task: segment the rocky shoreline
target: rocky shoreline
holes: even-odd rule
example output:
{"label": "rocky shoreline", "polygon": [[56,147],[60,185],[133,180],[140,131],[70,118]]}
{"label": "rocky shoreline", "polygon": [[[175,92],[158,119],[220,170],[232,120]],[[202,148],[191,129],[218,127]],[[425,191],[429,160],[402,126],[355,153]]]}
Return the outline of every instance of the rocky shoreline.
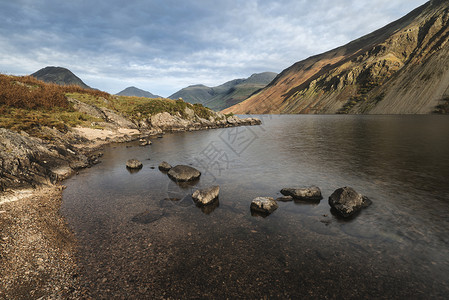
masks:
{"label": "rocky shoreline", "polygon": [[6,129],[0,128],[0,285],[0,298],[13,299],[71,299],[88,298],[86,290],[78,284],[78,267],[75,260],[76,240],[59,211],[62,200],[62,191],[64,187],[60,182],[74,174],[80,169],[90,167],[98,163],[101,156],[101,147],[112,142],[126,142],[142,139],[148,140],[168,132],[190,131],[237,126],[257,125],[261,124],[260,120],[252,118],[242,119],[235,116],[226,116],[218,114],[206,120],[188,111],[187,118],[162,112],[137,124],[122,117],[106,117],[103,129],[83,128],[72,128],[63,133],[53,128],[43,127],[39,129],[43,138],[31,136],[24,132],[19,133]]}
{"label": "rocky shoreline", "polygon": [[235,116],[227,116],[216,114],[208,120],[202,119],[191,111],[186,111],[187,118],[162,112],[137,124],[110,111],[101,125],[104,129],[84,128],[70,128],[65,133],[49,127],[39,128],[40,137],[31,136],[24,132],[19,133],[0,127],[0,289],[0,298],[13,299],[73,299],[86,298],[87,292],[78,284],[78,267],[75,260],[76,240],[59,211],[62,201],[62,191],[64,186],[59,183],[81,169],[90,167],[98,163],[102,146],[115,142],[128,142],[140,139],[150,140],[167,132],[192,131],[208,129],[261,124],[260,120],[252,118],[242,119]]}

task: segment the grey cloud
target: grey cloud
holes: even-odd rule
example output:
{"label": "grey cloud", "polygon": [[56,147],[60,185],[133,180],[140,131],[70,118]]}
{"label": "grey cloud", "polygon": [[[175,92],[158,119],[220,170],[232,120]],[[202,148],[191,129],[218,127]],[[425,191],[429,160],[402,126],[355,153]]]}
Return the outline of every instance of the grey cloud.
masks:
{"label": "grey cloud", "polygon": [[91,85],[112,92],[117,92],[128,85],[135,85],[166,96],[189,84],[201,83],[215,85],[234,78],[248,76],[255,72],[270,71],[278,72],[297,61],[340,45],[380,27],[412,10],[425,2],[424,0],[375,0],[371,1],[339,0],[335,1],[323,0],[285,0],[281,1],[261,0],[235,1],[179,0],[120,0],[98,1],[16,0],[0,2],[0,71],[16,74],[29,74],[46,65],[61,65],[69,68]]}

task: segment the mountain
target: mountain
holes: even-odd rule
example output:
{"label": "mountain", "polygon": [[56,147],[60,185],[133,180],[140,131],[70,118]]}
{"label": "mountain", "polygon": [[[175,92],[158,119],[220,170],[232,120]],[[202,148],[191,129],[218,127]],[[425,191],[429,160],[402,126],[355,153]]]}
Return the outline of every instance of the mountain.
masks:
{"label": "mountain", "polygon": [[49,83],[55,83],[59,85],[77,85],[83,88],[88,89],[92,89],[83,82],[80,78],[75,75],[69,70],[65,68],[59,67],[48,66],[30,75],[40,80]]}
{"label": "mountain", "polygon": [[162,98],[161,96],[155,95],[147,91],[131,86],[132,87],[128,87],[122,91],[116,94],[116,95],[123,96],[129,96],[142,97],[155,99],[156,98]]}
{"label": "mountain", "polygon": [[341,47],[296,63],[281,73],[265,88],[241,103],[224,110],[223,113],[314,113],[327,114],[331,113],[408,114],[427,114],[438,110],[442,112],[449,110],[449,1],[436,0],[426,3],[402,18],[374,32]]}
{"label": "mountain", "polygon": [[275,78],[277,74],[270,72],[265,72],[263,73],[254,74],[248,78],[244,79],[236,79],[215,87],[208,87],[204,85],[196,85],[190,86],[179,91],[169,97],[171,99],[176,99],[181,98],[185,101],[193,104],[200,103],[214,110],[218,111],[239,103],[247,98],[254,93],[263,88]]}

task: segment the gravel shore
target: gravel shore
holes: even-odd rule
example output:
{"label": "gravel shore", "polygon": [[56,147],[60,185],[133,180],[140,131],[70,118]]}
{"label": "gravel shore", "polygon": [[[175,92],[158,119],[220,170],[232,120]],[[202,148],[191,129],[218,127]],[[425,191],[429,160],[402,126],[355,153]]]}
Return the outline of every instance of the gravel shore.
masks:
{"label": "gravel shore", "polygon": [[80,288],[77,263],[75,262],[76,240],[68,228],[65,219],[61,217],[59,211],[62,200],[63,185],[56,185],[35,190],[20,200],[0,203],[0,299],[76,299],[85,298],[86,292]]}

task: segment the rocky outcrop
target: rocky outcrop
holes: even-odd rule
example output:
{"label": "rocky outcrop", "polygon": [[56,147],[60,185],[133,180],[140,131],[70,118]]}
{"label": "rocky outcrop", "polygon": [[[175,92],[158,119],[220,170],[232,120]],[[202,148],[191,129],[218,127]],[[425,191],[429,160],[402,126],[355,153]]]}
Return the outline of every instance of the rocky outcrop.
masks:
{"label": "rocky outcrop", "polygon": [[371,200],[355,191],[353,188],[348,187],[344,187],[336,190],[329,198],[329,204],[336,213],[344,218],[348,218],[358,213],[363,208],[365,208],[372,204]]}
{"label": "rocky outcrop", "polygon": [[172,167],[171,165],[164,161],[163,162],[159,164],[158,169],[159,167],[159,170],[166,172],[168,172]]}
{"label": "rocky outcrop", "polygon": [[68,141],[76,142],[80,142],[77,138],[69,133],[65,135],[56,130],[47,128],[46,134],[53,134],[52,142],[42,140],[42,139],[30,136],[23,132],[21,134],[7,129],[0,128],[0,191],[4,191],[10,188],[34,187],[38,185],[47,184],[51,184],[68,176],[76,169],[86,167],[98,161],[97,156],[86,156],[77,149],[68,144]]}
{"label": "rocky outcrop", "polygon": [[182,165],[177,165],[169,170],[168,172],[168,176],[173,180],[179,182],[187,182],[197,180],[201,176],[201,172],[194,168],[190,166]]}
{"label": "rocky outcrop", "polygon": [[254,199],[253,199],[250,207],[251,211],[253,211],[264,214],[270,214],[275,211],[278,207],[278,205],[276,201],[271,197],[258,197]]}
{"label": "rocky outcrop", "polygon": [[323,199],[321,192],[321,191],[318,187],[314,186],[310,187],[300,188],[285,188],[281,190],[281,194],[285,196],[290,196],[297,200],[310,200],[314,201]]}
{"label": "rocky outcrop", "polygon": [[205,188],[207,189],[196,190],[192,195],[193,200],[199,205],[208,205],[218,199],[219,193],[219,186],[212,186],[214,187]]}
{"label": "rocky outcrop", "polygon": [[151,127],[157,130],[164,131],[193,131],[203,129],[208,129],[229,127],[238,126],[249,126],[260,125],[261,121],[256,118],[246,118],[242,119],[235,116],[226,116],[218,113],[206,119],[196,116],[192,109],[186,108],[186,113],[188,117],[184,118],[179,114],[172,115],[167,112],[159,113],[153,116],[145,121],[141,121],[141,126]]}
{"label": "rocky outcrop", "polygon": [[170,114],[167,112],[162,112],[164,113],[159,113],[151,117],[151,126],[154,127],[159,128],[163,130],[171,130],[175,131],[180,130],[184,130],[189,127],[187,126],[191,123],[189,121],[184,119],[179,116],[174,116]]}
{"label": "rocky outcrop", "polygon": [[140,160],[135,159],[131,159],[127,161],[126,166],[127,168],[132,169],[141,169],[143,166],[142,162],[138,161]]}

